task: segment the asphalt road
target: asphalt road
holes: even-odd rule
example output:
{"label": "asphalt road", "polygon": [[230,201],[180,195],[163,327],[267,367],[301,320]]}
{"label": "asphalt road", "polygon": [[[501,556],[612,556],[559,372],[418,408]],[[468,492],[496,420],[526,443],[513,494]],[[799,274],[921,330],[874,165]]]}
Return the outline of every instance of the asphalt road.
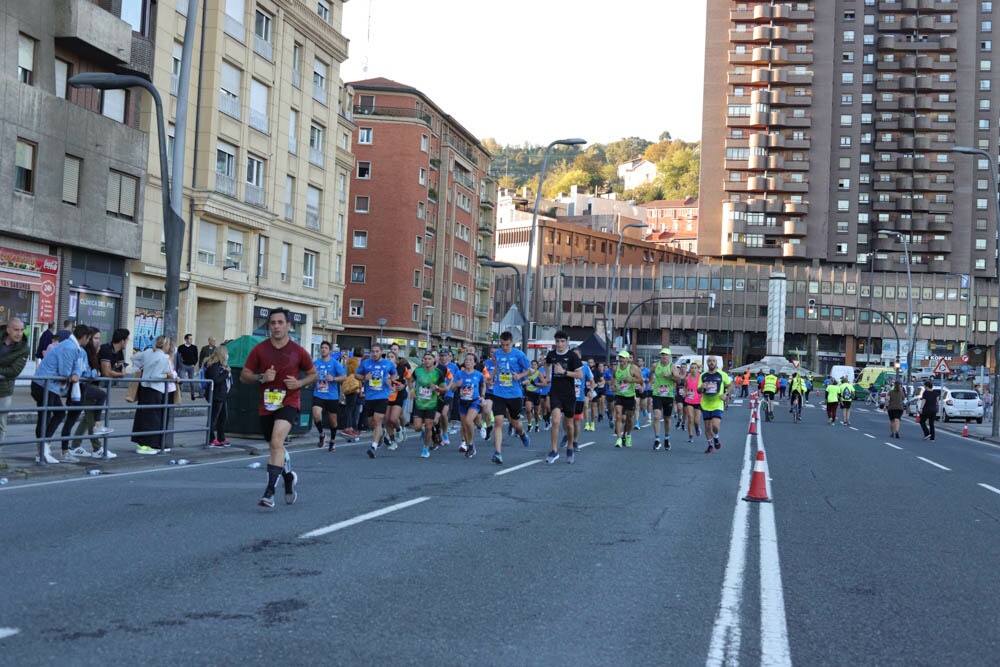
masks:
{"label": "asphalt road", "polygon": [[[265,478],[244,459],[0,487],[5,583],[0,602],[0,651],[6,664],[274,664],[415,665],[989,664],[1000,651],[997,555],[1000,551],[1000,447],[943,434],[933,443],[918,440],[919,428],[907,423],[905,440],[888,441],[884,415],[855,411],[854,427],[826,425],[822,411],[808,407],[804,424],[792,424],[785,410],[750,437],[746,406],[733,406],[724,425],[722,450],[705,456],[703,441],[675,437],[671,452],[653,452],[649,427],[637,432],[633,449],[616,450],[604,423],[580,440],[585,446],[574,465],[543,463],[548,433],[533,434],[530,449],[507,438],[503,467],[490,464],[487,445],[470,461],[450,447],[421,460],[413,437],[397,451],[367,459],[364,444],[339,446],[335,454],[307,447],[292,453],[300,482],[298,503],[269,510],[256,506]],[[772,503],[744,503],[757,446],[763,447]]]}

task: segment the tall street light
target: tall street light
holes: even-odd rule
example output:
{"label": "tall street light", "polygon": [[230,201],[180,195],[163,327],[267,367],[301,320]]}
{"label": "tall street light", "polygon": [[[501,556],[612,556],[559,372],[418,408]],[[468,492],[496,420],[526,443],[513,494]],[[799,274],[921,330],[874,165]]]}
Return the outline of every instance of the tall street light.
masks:
{"label": "tall street light", "polygon": [[912,376],[912,365],[913,351],[915,344],[915,329],[913,323],[913,313],[911,263],[908,248],[909,237],[901,232],[895,230],[881,229],[876,232],[877,234],[892,235],[899,237],[903,242],[906,265],[907,280],[908,327],[910,335],[909,345],[906,357],[907,361],[907,382]]}
{"label": "tall street light", "polygon": [[378,343],[381,344],[383,336],[384,328],[385,324],[389,321],[385,318],[378,318],[376,321],[379,327],[379,336]]}
{"label": "tall street light", "polygon": [[157,123],[162,195],[162,215],[163,219],[166,263],[164,310],[164,335],[176,340],[178,332],[179,298],[180,286],[180,270],[184,229],[185,224],[182,218],[171,205],[170,180],[168,176],[167,148],[162,100],[156,88],[147,80],[137,76],[98,72],[76,74],[68,79],[68,84],[73,87],[106,90],[115,90],[140,87],[148,91],[153,98]]}
{"label": "tall street light", "polygon": [[[584,307],[594,307],[595,309],[599,308],[604,316],[605,334],[606,362],[606,367],[610,367],[611,360],[610,351],[610,344],[608,328],[607,313],[604,303],[592,301],[583,301],[579,304]],[[595,319],[595,332],[596,330],[596,317]]]}
{"label": "tall street light", "polygon": [[[997,174],[995,158],[985,149],[963,146],[955,146],[950,151],[962,154],[976,155],[986,160],[989,167],[989,175],[992,182],[994,205],[997,226],[995,236],[996,242],[997,282],[1000,289],[1000,188],[998,184],[999,179]],[[1000,386],[1000,343],[1000,334],[994,343],[994,368],[992,398],[992,418],[991,437],[995,439],[1000,438]],[[996,321],[1000,322],[1000,301],[998,301],[998,313]]]}
{"label": "tall street light", "polygon": [[[532,277],[532,265],[542,187],[546,170],[550,150],[556,145],[573,146],[587,144],[586,140],[581,138],[568,138],[564,139],[558,139],[548,144],[544,152],[542,168],[539,174],[538,186],[535,195],[535,200],[529,238],[528,254],[525,267],[525,287],[522,294],[522,312],[525,323],[525,331],[529,327],[531,318],[529,307],[531,290],[533,285]],[[525,334],[523,351],[527,354],[527,335]]]}
{"label": "tall street light", "polygon": [[[621,250],[624,236],[624,230],[631,228],[645,228],[649,226],[645,223],[631,223],[619,228],[619,238],[616,250],[613,278],[609,291],[609,295],[608,306],[606,310],[607,317],[611,319],[611,333],[614,334],[614,319],[617,309],[617,305],[615,301],[615,291],[618,286],[619,279]],[[610,349],[610,340],[607,342]]]}
{"label": "tall street light", "polygon": [[431,305],[426,305],[423,307],[426,315],[426,351],[430,351],[431,322],[432,313],[435,309],[435,307]]}
{"label": "tall street light", "polygon": [[[511,269],[515,272],[517,297],[515,303],[522,300],[524,293],[522,289],[522,283],[520,270],[516,265],[509,263],[496,261],[484,255],[479,255],[477,258],[482,266],[493,268],[504,268]],[[522,352],[527,356],[528,344],[528,322],[525,316],[522,328]]]}

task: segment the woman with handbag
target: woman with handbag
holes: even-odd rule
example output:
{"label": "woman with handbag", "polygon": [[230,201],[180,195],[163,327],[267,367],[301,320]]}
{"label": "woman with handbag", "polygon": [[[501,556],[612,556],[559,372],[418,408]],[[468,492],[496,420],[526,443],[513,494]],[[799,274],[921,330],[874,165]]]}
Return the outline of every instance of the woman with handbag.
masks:
{"label": "woman with handbag", "polygon": [[167,380],[176,380],[177,376],[170,361],[172,342],[170,338],[162,335],[156,338],[154,347],[132,357],[132,364],[142,373],[138,391],[138,407],[134,413],[132,441],[137,444],[136,453],[142,455],[153,455],[165,451],[163,445],[163,435],[167,421],[166,414],[169,397]]}
{"label": "woman with handbag", "polygon": [[228,364],[228,348],[224,345],[218,345],[210,355],[204,365],[204,378],[212,383],[211,402],[211,421],[209,435],[211,440],[210,447],[216,448],[230,446],[224,432],[228,416],[227,401],[232,382],[231,377],[231,370]]}

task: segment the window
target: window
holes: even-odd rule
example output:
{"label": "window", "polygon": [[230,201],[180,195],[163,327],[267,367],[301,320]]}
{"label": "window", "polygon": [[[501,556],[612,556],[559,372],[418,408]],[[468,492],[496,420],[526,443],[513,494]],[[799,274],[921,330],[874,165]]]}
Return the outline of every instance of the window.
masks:
{"label": "window", "polygon": [[352,265],[351,269],[350,280],[353,283],[366,283],[366,265]]}
{"label": "window", "polygon": [[216,190],[233,197],[236,193],[235,166],[236,151],[235,147],[220,141],[217,145],[216,178]]}
{"label": "window", "polygon": [[367,127],[360,127],[358,131],[358,144],[371,144],[372,142],[373,128]]}
{"label": "window", "polygon": [[64,167],[62,191],[62,202],[74,205],[78,204],[79,194],[79,179],[82,163],[82,159],[67,154],[64,158]]}
{"label": "window", "polygon": [[286,175],[285,202],[285,211],[284,216],[286,220],[292,221],[294,217],[295,178],[290,175]]}
{"label": "window", "polygon": [[414,270],[413,285],[414,288],[421,288],[421,270]]}
{"label": "window", "polygon": [[412,304],[411,309],[411,318],[413,322],[420,322],[420,307],[416,304]]}
{"label": "window", "polygon": [[349,317],[364,317],[364,299],[351,299],[349,302]]}
{"label": "window", "polygon": [[71,67],[69,63],[58,58],[54,60],[55,70],[55,92],[56,96],[61,98],[66,99],[67,95],[67,83],[70,76]]}
{"label": "window", "polygon": [[425,202],[417,202],[417,219],[422,220],[425,218]]}
{"label": "window", "polygon": [[357,248],[367,248],[367,243],[368,231],[354,231],[353,234],[352,247]]}
{"label": "window", "polygon": [[853,43],[855,40],[855,31],[851,30],[847,30],[849,31],[844,31],[843,36],[843,43]]}
{"label": "window", "polygon": [[212,266],[216,265],[216,258],[218,238],[218,225],[201,219],[199,226],[198,251],[197,257],[198,262]]}
{"label": "window", "polygon": [[303,274],[302,283],[303,287],[312,288],[316,288],[316,279],[317,253],[309,251],[304,251],[303,258]]}
{"label": "window", "polygon": [[291,251],[291,245],[287,243],[283,243],[282,246],[280,269],[281,274],[279,279],[283,282],[289,282],[289,263]]}
{"label": "window", "polygon": [[273,60],[272,29],[272,17],[266,12],[257,9],[255,13],[254,40],[254,51],[268,60]]}
{"label": "window", "polygon": [[134,220],[136,215],[136,197],[138,185],[138,179],[130,175],[111,170],[109,174],[107,193],[107,213],[112,216],[128,220]]}
{"label": "window", "polygon": [[356,196],[355,200],[355,204],[354,211],[358,213],[368,213],[370,209],[369,208],[369,196]]}
{"label": "window", "polygon": [[245,5],[244,0],[225,0],[225,13],[224,32],[243,43],[245,36],[245,31],[243,23],[245,16]]}
{"label": "window", "polygon": [[327,77],[328,65],[317,58],[314,62],[313,79],[313,98],[318,101],[324,104],[326,103],[326,95]]}
{"label": "window", "polygon": [[239,271],[243,271],[243,263],[245,236],[243,232],[237,229],[230,229],[227,231],[226,248],[226,252],[224,268],[231,268]]}
{"label": "window", "polygon": [[291,108],[289,116],[288,138],[289,144],[289,153],[294,155],[297,154],[297,139],[298,111]]}
{"label": "window", "polygon": [[423,246],[424,236],[415,236],[415,253],[419,254],[423,254]]}
{"label": "window", "polygon": [[121,19],[130,25],[133,31],[141,34],[146,35],[146,23],[148,19],[147,12],[149,8],[149,3],[144,0],[123,0],[121,4],[121,10],[120,15]]}
{"label": "window", "polygon": [[429,139],[428,135],[421,135],[420,144],[420,150],[426,153],[429,149]]}
{"label": "window", "polygon": [[18,51],[18,80],[22,83],[29,85],[33,85],[34,79],[34,61],[36,45],[36,40],[24,34],[19,34]]}
{"label": "window", "polygon": [[329,23],[330,19],[330,3],[326,0],[317,0],[317,13],[320,18],[324,21]]}
{"label": "window", "polygon": [[854,80],[854,74],[851,72],[843,72],[842,75],[842,84],[853,84]]}
{"label": "window", "polygon": [[15,157],[15,173],[14,184],[15,190],[26,193],[34,193],[35,150],[37,146],[33,143],[18,139],[16,146]]}
{"label": "window", "polygon": [[421,167],[418,172],[418,183],[421,185],[426,185],[426,181],[427,171],[426,169]]}
{"label": "window", "polygon": [[268,114],[269,87],[253,78],[251,82],[250,101],[250,109],[249,126],[266,134],[269,131]]}
{"label": "window", "polygon": [[266,277],[268,249],[268,237],[261,235],[258,238],[257,273],[257,277]]}
{"label": "window", "polygon": [[837,255],[846,255],[848,252],[848,243],[837,243],[836,246],[835,251]]}
{"label": "window", "polygon": [[975,249],[978,251],[986,251],[986,240],[977,238],[975,241]]}
{"label": "window", "polygon": [[315,124],[310,124],[310,142],[309,161],[318,166],[323,166],[324,162],[324,142],[325,128]]}
{"label": "window", "polygon": [[341,172],[337,174],[337,179],[338,201],[342,203],[346,203],[347,187],[347,175]]}
{"label": "window", "polygon": [[102,101],[101,112],[104,116],[117,121],[121,123],[125,121],[126,90],[104,90],[101,96]]}
{"label": "window", "polygon": [[227,62],[223,62],[221,69],[220,102],[220,111],[236,119],[240,119],[240,101],[239,97],[241,86],[241,71],[237,68]]}
{"label": "window", "polygon": [[312,185],[307,185],[306,222],[306,227],[315,230],[319,230],[321,226],[320,218],[322,190]]}
{"label": "window", "polygon": [[371,179],[371,163],[368,161],[359,161],[357,165],[357,179]]}
{"label": "window", "polygon": [[301,88],[301,66],[303,46],[296,42],[293,44],[292,65],[292,84],[297,88]]}
{"label": "window", "polygon": [[261,158],[248,153],[246,164],[246,202],[260,207],[264,205],[264,160]]}

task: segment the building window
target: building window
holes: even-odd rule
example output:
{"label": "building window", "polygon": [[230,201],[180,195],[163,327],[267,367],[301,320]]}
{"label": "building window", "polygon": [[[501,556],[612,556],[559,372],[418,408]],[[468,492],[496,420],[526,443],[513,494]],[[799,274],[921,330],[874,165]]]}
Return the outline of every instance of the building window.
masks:
{"label": "building window", "polygon": [[421,185],[426,185],[427,169],[420,167],[418,173],[418,183]]}
{"label": "building window", "polygon": [[216,260],[218,237],[218,227],[216,224],[202,220],[199,224],[198,251],[197,258],[199,263],[201,263],[212,266],[216,265]]}
{"label": "building window", "polygon": [[415,253],[419,254],[423,254],[423,246],[424,236],[415,236]]}
{"label": "building window", "polygon": [[361,127],[358,131],[358,144],[372,144],[373,128],[367,127]]}
{"label": "building window", "polygon": [[326,92],[328,65],[317,58],[314,62],[313,81],[313,98],[321,103],[326,104]]}
{"label": "building window", "polygon": [[299,88],[301,87],[301,70],[302,54],[303,48],[301,44],[296,42],[293,44],[292,65],[292,82],[294,87]]}
{"label": "building window", "polygon": [[285,209],[284,216],[286,220],[291,221],[294,219],[294,208],[295,186],[295,178],[290,175],[286,175],[285,202]]}
{"label": "building window", "polygon": [[268,116],[269,87],[255,79],[251,80],[249,126],[264,133],[268,133],[269,129]]}
{"label": "building window", "polygon": [[242,74],[240,70],[227,62],[223,62],[221,69],[220,102],[220,111],[234,118],[239,119],[241,115],[240,110],[240,98],[241,80]]}
{"label": "building window", "polygon": [[280,280],[283,282],[289,282],[289,265],[291,250],[291,245],[287,243],[283,243],[282,246],[280,266]]}
{"label": "building window", "polygon": [[22,83],[29,85],[33,85],[34,77],[34,61],[36,45],[36,40],[24,34],[19,34],[18,51],[18,80]]}
{"label": "building window", "polygon": [[125,109],[127,92],[124,90],[104,90],[101,96],[102,101],[101,110],[102,115],[118,122],[123,123],[125,119]]}
{"label": "building window", "polygon": [[854,80],[854,74],[851,72],[843,72],[842,75],[842,84],[853,84]]}
{"label": "building window", "polygon": [[366,273],[366,265],[352,265],[351,270],[351,283],[365,283]]}
{"label": "building window", "polygon": [[413,288],[420,288],[422,284],[421,281],[421,270],[414,270],[413,283]]}
{"label": "building window", "polygon": [[346,203],[347,189],[347,181],[346,174],[342,173],[337,173],[337,179],[338,201],[342,203]]}
{"label": "building window", "polygon": [[138,184],[138,179],[132,176],[111,170],[109,174],[107,192],[107,213],[112,216],[128,220],[134,220],[136,215],[136,196]]}
{"label": "building window", "polygon": [[257,8],[255,15],[255,28],[254,51],[269,61],[273,59],[272,30],[273,17]]}
{"label": "building window", "polygon": [[371,179],[371,163],[368,161],[359,161],[357,165],[357,179]]}
{"label": "building window", "polygon": [[303,257],[303,276],[302,283],[304,287],[311,288],[316,288],[316,278],[317,255],[315,252],[305,251]]}
{"label": "building window", "polygon": [[224,32],[243,44],[245,36],[244,22],[245,14],[245,5],[244,0],[225,0],[225,9]]}
{"label": "building window", "polygon": [[425,216],[425,202],[417,202],[417,219],[423,220]]}
{"label": "building window", "polygon": [[310,124],[310,144],[309,161],[313,164],[320,166],[324,166],[324,142],[325,128],[315,124]]}
{"label": "building window", "polygon": [[15,161],[15,173],[14,184],[15,190],[26,193],[34,193],[35,150],[36,144],[19,139],[16,144]]}
{"label": "building window", "polygon": [[349,302],[349,317],[364,317],[364,299],[351,299]]}
{"label": "building window", "polygon": [[239,271],[243,271],[243,263],[245,236],[243,232],[236,229],[231,229],[227,230],[226,253],[224,267],[234,269]]}
{"label": "building window", "polygon": [[236,151],[235,147],[220,141],[217,145],[216,178],[216,191],[232,196],[236,195],[235,166]]}
{"label": "building window", "polygon": [[266,277],[268,249],[268,237],[261,235],[258,238],[257,272],[257,277]]}
{"label": "building window", "polygon": [[357,248],[368,248],[367,243],[368,231],[354,231],[353,234],[352,247]]}
{"label": "building window", "polygon": [[263,159],[248,153],[246,165],[246,179],[245,196],[246,202],[252,205],[261,207],[265,205],[264,184],[264,163]]}
{"label": "building window", "polygon": [[291,109],[289,115],[288,139],[289,143],[289,153],[294,155],[297,154],[297,139],[298,111],[294,109]]}
{"label": "building window", "polygon": [[317,13],[320,18],[324,21],[328,23],[330,22],[330,3],[326,0],[317,0]]}
{"label": "building window", "polygon": [[71,64],[58,58],[55,58],[55,92],[56,96],[66,100],[67,94],[67,83],[70,76]]}
{"label": "building window", "polygon": [[67,154],[64,158],[64,167],[62,191],[62,202],[77,206],[79,197],[79,178],[82,165],[82,159]]}
{"label": "building window", "polygon": [[357,213],[363,213],[367,214],[370,210],[369,205],[370,204],[368,196],[356,196],[355,200],[355,204],[354,211]]}
{"label": "building window", "polygon": [[429,139],[428,135],[421,135],[420,144],[420,150],[426,153],[429,149]]}
{"label": "building window", "polygon": [[306,222],[306,227],[315,230],[319,230],[321,226],[320,216],[322,191],[312,185],[307,185]]}

